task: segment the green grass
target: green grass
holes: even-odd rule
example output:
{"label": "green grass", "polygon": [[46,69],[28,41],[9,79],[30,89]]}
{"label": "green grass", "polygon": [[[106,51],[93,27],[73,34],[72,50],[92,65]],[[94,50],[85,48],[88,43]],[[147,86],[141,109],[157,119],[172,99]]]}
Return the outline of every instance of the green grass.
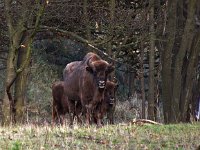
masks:
{"label": "green grass", "polygon": [[171,149],[196,149],[200,148],[200,124],[188,124],[166,125],[133,125],[129,124],[107,125],[101,128],[97,128],[94,126],[89,127],[84,127],[74,126],[73,129],[67,126],[59,126],[55,127],[47,126],[42,126],[28,125],[8,127],[0,127],[0,149],[5,150],[55,150],[78,149],[119,149]]}

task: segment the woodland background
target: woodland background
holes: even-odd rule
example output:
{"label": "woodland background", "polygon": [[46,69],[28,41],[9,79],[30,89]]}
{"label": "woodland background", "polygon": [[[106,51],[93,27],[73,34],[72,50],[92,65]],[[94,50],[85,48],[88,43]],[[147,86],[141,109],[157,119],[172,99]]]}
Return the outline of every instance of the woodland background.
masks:
{"label": "woodland background", "polygon": [[92,51],[96,53],[109,62],[114,61],[116,66],[115,75],[120,84],[117,95],[118,104],[116,110],[116,122],[125,122],[135,118],[146,118],[160,122],[169,123],[189,122],[194,121],[195,111],[198,104],[200,91],[199,64],[200,40],[200,0],[92,0],[53,0],[55,1],[31,0],[0,0],[0,95],[1,103],[0,120],[3,125],[18,123],[34,122],[39,123],[46,121],[51,122],[51,86],[54,81],[62,80],[62,72],[66,64],[75,60],[81,60],[87,52]]}

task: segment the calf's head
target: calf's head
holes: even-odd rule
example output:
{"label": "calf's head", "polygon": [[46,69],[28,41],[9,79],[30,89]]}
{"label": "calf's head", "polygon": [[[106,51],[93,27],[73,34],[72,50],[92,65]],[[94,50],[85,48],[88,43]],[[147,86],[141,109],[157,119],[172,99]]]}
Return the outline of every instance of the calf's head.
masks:
{"label": "calf's head", "polygon": [[114,67],[113,64],[109,64],[109,63],[103,60],[100,60],[92,62],[88,61],[87,64],[86,70],[93,74],[94,79],[98,88],[100,89],[104,89],[106,85],[107,76],[113,71],[114,71]]}
{"label": "calf's head", "polygon": [[115,94],[118,87],[118,83],[116,83],[111,81],[107,81],[107,82],[105,90],[105,98],[107,102],[111,105],[113,105],[115,102]]}

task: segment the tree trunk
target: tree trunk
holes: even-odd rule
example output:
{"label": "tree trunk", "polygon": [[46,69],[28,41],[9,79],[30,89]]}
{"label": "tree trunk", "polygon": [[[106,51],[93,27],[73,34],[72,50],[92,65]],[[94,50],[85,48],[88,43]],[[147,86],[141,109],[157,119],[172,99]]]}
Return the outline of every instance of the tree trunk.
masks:
{"label": "tree trunk", "polygon": [[[109,1],[110,5],[110,17],[109,28],[109,32],[110,36],[113,36],[113,25],[115,24],[113,24],[115,12],[115,7],[116,3],[115,5],[115,0],[111,0]],[[112,56],[112,43],[110,40],[108,43],[107,53],[108,51],[109,56],[113,57]]]}
{"label": "tree trunk", "polygon": [[187,112],[189,105],[190,100],[192,99],[192,95],[193,91],[192,91],[194,83],[195,75],[196,68],[198,67],[198,55],[200,51],[200,33],[198,33],[198,35],[194,37],[193,44],[191,48],[191,53],[189,57],[189,63],[187,68],[186,77],[186,82],[184,90],[182,91],[183,95],[183,98],[182,96],[180,106],[181,116],[181,121],[186,122],[187,116]]}
{"label": "tree trunk", "polygon": [[[110,9],[109,7],[110,11],[110,16],[109,29],[109,33],[112,38],[113,35],[113,30],[114,22],[113,24],[115,13],[115,9],[116,5],[115,0],[111,0],[109,1],[110,3]],[[115,58],[114,54],[113,56],[112,47],[112,41],[109,41],[107,45],[107,52],[110,57]],[[110,74],[110,78],[113,79],[115,75],[115,71],[114,71]]]}
{"label": "tree trunk", "polygon": [[165,123],[169,123],[170,122],[171,110],[172,89],[172,79],[171,81],[172,74],[171,69],[172,71],[172,51],[174,44],[175,40],[176,26],[176,12],[177,0],[169,0],[168,3],[168,8],[167,6],[168,11],[166,12],[168,12],[167,17],[168,15],[168,20],[166,25],[166,29],[167,33],[166,34],[166,38],[168,42],[166,43],[166,47],[162,53],[162,73],[161,71],[162,77],[162,95],[163,105],[164,121]]}
{"label": "tree trunk", "polygon": [[[84,0],[83,3],[83,12],[84,24],[86,28],[86,39],[89,41],[91,41],[91,36],[90,23],[88,13],[88,0]],[[89,52],[91,50],[89,46],[87,46]]]}
{"label": "tree trunk", "polygon": [[[27,35],[24,35],[23,41],[24,40],[25,42],[23,43],[23,47],[20,48],[19,51],[17,66],[19,68],[20,68],[24,65],[25,65],[23,71],[18,74],[15,84],[15,93],[14,97],[15,97],[14,101],[15,109],[15,122],[18,123],[23,123],[24,119],[25,105],[25,99],[26,89],[26,85],[28,78],[28,68],[30,61],[30,49],[31,51],[30,45],[31,43],[29,39],[27,39]],[[25,64],[23,63],[26,62]]]}
{"label": "tree trunk", "polygon": [[[2,123],[3,125],[7,125],[12,124],[13,117],[12,114],[12,101],[9,100],[9,97],[8,97],[6,88],[5,88],[4,93],[3,101],[2,106]],[[6,75],[5,86],[6,87],[8,87],[8,86],[12,81],[15,75],[14,64],[13,65],[13,60],[15,53],[14,55],[14,50],[10,48],[9,50],[9,54],[7,58],[7,70]]]}
{"label": "tree trunk", "polygon": [[[14,107],[14,103],[13,99],[10,99],[10,95],[9,97],[8,92],[12,95],[12,91],[11,91],[10,87],[13,83],[11,82],[14,82],[16,76],[15,67],[15,59],[17,56],[17,54],[15,54],[17,50],[16,49],[19,45],[22,34],[22,32],[17,32],[14,36],[10,38],[11,42],[10,43],[9,53],[7,59],[7,70],[5,84],[5,89],[4,93],[2,109],[3,113],[3,118],[2,122],[4,125],[8,125],[12,123],[13,123],[14,119],[13,112]],[[13,35],[13,32],[12,33]]]}
{"label": "tree trunk", "polygon": [[128,82],[128,98],[132,97],[134,93],[135,89],[134,91],[134,73],[131,72],[131,69],[129,65],[128,74],[128,79],[129,77]]}
{"label": "tree trunk", "polygon": [[[8,28],[9,42],[10,43],[8,56],[7,59],[7,72],[5,82],[5,88],[2,107],[3,115],[2,123],[3,125],[7,125],[11,124],[14,120],[14,109],[15,107],[18,113],[19,111],[21,115],[21,111],[18,110],[21,109],[19,105],[23,104],[21,100],[17,102],[18,98],[16,99],[15,100],[15,104],[13,98],[13,94],[15,91],[15,95],[19,96],[19,93],[22,92],[20,88],[24,87],[24,84],[26,80],[24,80],[23,76],[22,76],[17,79],[18,75],[21,74],[21,75],[25,73],[21,73],[23,72],[27,65],[28,59],[22,62],[22,56],[24,59],[24,54],[22,54],[19,50],[22,45],[21,44],[22,40],[21,40],[23,35],[26,30],[25,25],[30,24],[31,24],[31,29],[33,25],[30,21],[34,20],[28,17],[28,13],[29,11],[31,17],[36,17],[35,20],[34,28],[31,32],[29,36],[27,41],[29,44],[31,43],[32,39],[36,33],[42,14],[43,14],[46,2],[42,4],[43,3],[36,2],[35,5],[39,7],[36,12],[36,16],[33,16],[32,12],[37,8],[33,7],[32,6],[32,11],[28,10],[27,9],[27,4],[26,2],[22,2],[23,7],[22,8],[18,10],[19,16],[15,16],[15,14],[13,14],[11,9],[15,9],[15,6],[11,7],[12,1],[10,0],[5,0],[5,10],[6,20]],[[27,49],[26,56],[26,58],[30,58],[30,49],[29,45]],[[18,80],[17,84],[15,89],[12,88],[16,80]],[[17,68],[17,59],[19,55],[18,64],[21,67]],[[14,26],[13,22],[17,23]],[[17,107],[14,106],[16,103]]]}
{"label": "tree trunk", "polygon": [[179,50],[176,56],[175,63],[173,81],[173,97],[171,107],[172,107],[171,110],[172,114],[171,115],[171,121],[174,122],[179,122],[181,118],[180,106],[182,81],[183,80],[182,75],[183,61],[186,54],[186,50],[189,49],[190,49],[193,37],[194,25],[194,20],[195,8],[196,0],[192,0],[194,1],[190,1],[188,5],[188,13],[185,27],[181,42],[181,45]]}
{"label": "tree trunk", "polygon": [[149,84],[148,101],[148,119],[153,120],[155,120],[155,116],[154,112],[155,104],[154,88],[155,84],[154,79],[154,74],[155,70],[154,72],[155,56],[154,58],[155,52],[155,37],[154,20],[154,0],[151,0],[150,3],[150,23],[151,21],[150,30],[150,44],[149,61]]}
{"label": "tree trunk", "polygon": [[[11,13],[10,15],[11,9],[11,1],[9,0],[5,0],[5,10],[6,20],[8,28],[9,39],[10,43],[9,48],[7,60],[7,69],[5,83],[5,87],[3,100],[2,109],[2,116],[3,114],[2,123],[3,125],[7,125],[12,124],[13,120],[14,120],[13,111],[14,104],[13,103],[11,87],[14,82],[16,74],[15,69],[15,65],[17,54],[17,52],[24,28],[20,26],[20,27],[17,31],[15,27],[14,29],[13,23],[13,19]],[[19,25],[21,25],[20,22]]]}
{"label": "tree trunk", "polygon": [[141,44],[141,50],[140,65],[140,79],[141,89],[142,103],[142,119],[146,119],[145,108],[145,103],[146,99],[145,94],[145,89],[144,74],[144,70],[143,66],[144,62],[143,63],[144,57],[144,43],[142,39]]}

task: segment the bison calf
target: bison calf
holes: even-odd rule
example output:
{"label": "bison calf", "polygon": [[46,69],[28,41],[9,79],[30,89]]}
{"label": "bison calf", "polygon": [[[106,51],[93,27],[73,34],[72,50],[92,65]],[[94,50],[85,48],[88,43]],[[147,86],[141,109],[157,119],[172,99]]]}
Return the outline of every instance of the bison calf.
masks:
{"label": "bison calf", "polygon": [[[65,114],[68,113],[69,113],[69,108],[70,110],[68,103],[68,99],[66,95],[64,95],[64,82],[62,81],[59,81],[55,82],[52,86],[53,105],[52,106],[52,120],[54,124],[56,120],[57,121],[59,121],[62,125],[63,123]],[[78,114],[82,113],[81,112],[81,104],[74,104],[75,108],[73,111],[73,118],[74,118],[76,114],[79,122],[80,121],[79,116],[78,118]]]}
{"label": "bison calf", "polygon": [[94,119],[95,123],[97,123],[98,127],[101,123],[103,118],[107,113],[107,116],[109,120],[109,121],[112,125],[114,123],[114,119],[113,117],[115,109],[116,103],[116,101],[115,94],[118,87],[118,84],[110,81],[107,81],[105,90],[104,95],[104,99],[101,103],[97,105],[96,110],[94,112]]}

